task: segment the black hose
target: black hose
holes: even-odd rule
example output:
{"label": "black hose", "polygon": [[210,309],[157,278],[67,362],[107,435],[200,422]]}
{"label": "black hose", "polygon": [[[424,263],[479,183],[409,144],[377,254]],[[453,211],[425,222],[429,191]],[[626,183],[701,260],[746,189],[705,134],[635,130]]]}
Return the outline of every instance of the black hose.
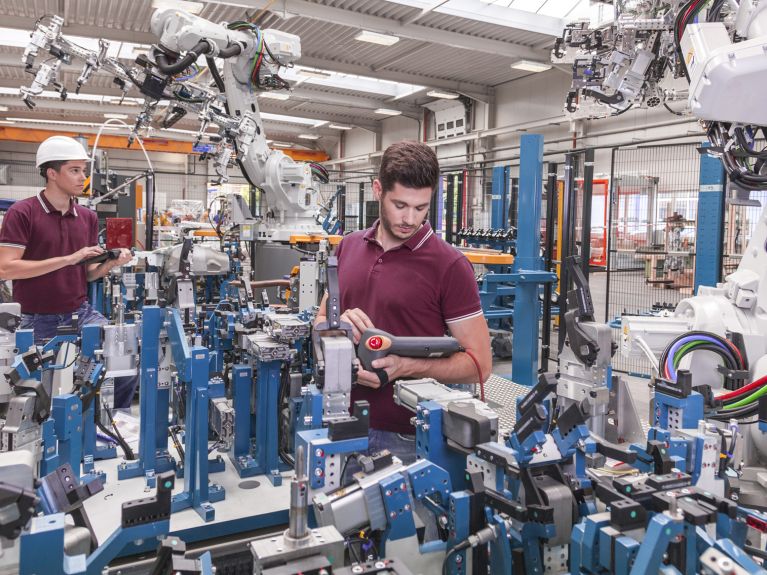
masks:
{"label": "black hose", "polygon": [[218,90],[222,93],[226,92],[224,82],[218,70],[217,66],[213,57],[209,55],[206,55],[206,62],[210,71],[212,77]]}
{"label": "black hose", "polygon": [[101,421],[100,414],[100,403],[97,397],[96,399],[94,412],[95,422],[98,428],[108,437],[117,442],[122,449],[126,460],[135,460],[135,454],[122,436],[114,423],[111,412],[108,407],[104,404],[103,407],[106,411],[114,430],[114,432],[105,427]]}
{"label": "black hose", "polygon": [[183,71],[193,64],[201,54],[209,53],[211,46],[207,40],[201,40],[192,49],[188,51],[184,57],[172,64],[168,63],[168,55],[159,49],[155,49],[153,54],[158,68],[162,73],[169,75],[175,74]]}
{"label": "black hose", "polygon": [[227,46],[219,51],[218,56],[223,59],[229,58],[237,55],[241,54],[242,50],[242,45],[239,43],[235,43]]}
{"label": "black hose", "polygon": [[740,420],[758,414],[758,403],[753,404],[749,404],[736,409],[719,411],[716,414],[708,416],[709,419],[713,419],[719,421],[726,422],[732,419]]}

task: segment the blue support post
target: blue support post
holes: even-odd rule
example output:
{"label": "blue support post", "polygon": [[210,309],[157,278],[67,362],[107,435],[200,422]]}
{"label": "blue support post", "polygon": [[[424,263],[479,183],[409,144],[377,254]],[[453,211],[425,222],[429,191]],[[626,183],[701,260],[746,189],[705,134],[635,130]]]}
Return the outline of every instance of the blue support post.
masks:
{"label": "blue support post", "polygon": [[720,159],[704,154],[700,158],[699,195],[697,213],[694,285],[694,294],[700,286],[715,286],[721,279],[721,268],[723,248],[723,239],[722,232],[724,217],[724,208],[725,172]]}
{"label": "blue support post", "polygon": [[59,458],[57,449],[55,427],[55,421],[51,418],[42,422],[41,427],[43,455],[40,464],[40,476],[42,477],[54,471],[59,465]]}
{"label": "blue support post", "polygon": [[[99,396],[95,395],[87,407],[83,406],[83,474],[95,474],[94,460],[108,459],[116,457],[116,448],[112,446],[98,446],[95,419],[95,402],[99,401]],[[82,330],[81,334],[80,351],[81,357],[94,361],[94,356],[101,343],[101,327],[97,325],[85,325]],[[93,386],[97,385],[98,379],[103,368],[102,364],[96,363],[92,369],[89,384]],[[105,474],[99,474],[104,481]]]}
{"label": "blue support post", "polygon": [[514,331],[512,347],[512,378],[515,383],[532,387],[537,382],[539,335],[539,315],[540,305],[538,296],[540,284],[556,280],[556,275],[543,270],[543,259],[540,255],[540,224],[542,197],[543,153],[543,135],[524,134],[521,138],[520,166],[516,255],[514,265],[516,279],[514,311]]}
{"label": "blue support post", "polygon": [[[471,494],[466,491],[456,491],[449,496],[448,532],[449,536],[446,547],[451,548],[465,541],[470,535],[469,530],[471,511]],[[466,550],[462,550],[454,553],[448,560],[445,571],[451,575],[463,575],[467,573]]]}
{"label": "blue support post", "polygon": [[251,388],[253,384],[252,368],[246,365],[235,365],[232,371],[232,405],[235,413],[233,446],[230,454],[230,458],[240,477],[247,477],[255,475],[261,472],[252,454],[251,443],[254,436],[254,421],[251,416]]}
{"label": "blue support post", "polygon": [[263,471],[275,487],[281,485],[280,465],[278,451],[278,414],[275,408],[279,400],[279,390],[282,361],[258,361],[257,365],[256,386],[257,409],[256,420],[256,438],[258,439],[256,447],[256,460],[262,464]]}
{"label": "blue support post", "polygon": [[[167,418],[168,408],[167,401],[160,401],[160,391],[158,387],[159,350],[160,334],[163,323],[163,310],[156,306],[147,306],[143,308],[140,366],[140,421],[153,422],[153,424],[141,426],[139,440],[139,456],[137,460],[123,463],[118,469],[118,479],[125,479],[144,475],[147,479],[147,485],[153,487],[155,475],[174,468],[174,463],[167,450]],[[167,398],[167,389],[164,394]]]}
{"label": "blue support post", "polygon": [[209,470],[208,453],[208,415],[209,401],[208,380],[209,358],[208,349],[196,345],[190,350],[189,369],[190,378],[186,380],[187,388],[187,416],[184,482],[184,491],[172,498],[172,511],[176,512],[190,507],[194,509],[204,521],[212,521],[215,517],[215,510],[210,503],[223,500],[225,493],[221,486],[208,483]]}
{"label": "blue support post", "polygon": [[493,168],[492,179],[491,212],[491,228],[496,229],[506,229],[508,226],[509,202],[509,190],[510,186],[509,182],[510,170],[509,166],[499,166]]}
{"label": "blue support post", "polygon": [[443,406],[433,401],[426,401],[418,404],[416,414],[416,453],[420,459],[427,460],[448,472],[454,489],[464,489],[467,485],[465,472],[466,466],[466,455],[453,450],[448,447],[442,432]]}
{"label": "blue support post", "polygon": [[51,413],[55,423],[54,428],[58,444],[59,466],[69,463],[76,475],[80,477],[80,467],[82,458],[83,432],[82,405],[79,398],[72,394],[64,394],[53,398]]}

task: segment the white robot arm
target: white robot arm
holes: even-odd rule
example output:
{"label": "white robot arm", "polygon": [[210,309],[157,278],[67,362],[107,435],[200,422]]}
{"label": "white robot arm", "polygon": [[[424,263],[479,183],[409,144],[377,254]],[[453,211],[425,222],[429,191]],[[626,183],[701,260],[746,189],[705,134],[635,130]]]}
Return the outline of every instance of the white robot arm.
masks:
{"label": "white robot arm", "polygon": [[[592,30],[586,22],[578,22],[567,26],[552,50],[552,61],[573,65],[573,80],[564,108],[571,118],[598,118],[621,114],[632,107],[654,107],[662,104],[673,113],[684,115],[680,105],[669,107],[668,102],[686,97],[688,108],[684,113],[691,113],[702,121],[712,145],[710,152],[721,156],[731,182],[743,190],[767,189],[766,153],[755,149],[754,141],[767,125],[767,112],[763,106],[762,95],[767,87],[767,61],[764,57],[767,44],[767,0],[672,0],[616,0],[613,21]],[[680,90],[678,82],[689,84]]]}
{"label": "white robot arm", "polygon": [[[57,83],[59,67],[78,57],[86,62],[78,80],[78,89],[98,70],[111,73],[125,95],[136,88],[144,98],[144,107],[137,117],[129,142],[151,125],[160,129],[169,128],[189,113],[196,115],[199,122],[197,141],[207,140],[214,143],[213,164],[221,183],[228,180],[228,168],[236,160],[246,179],[253,185],[264,190],[275,224],[262,230],[262,239],[285,240],[292,232],[319,233],[322,229],[316,222],[317,202],[312,187],[312,176],[327,180],[327,173],[320,165],[295,162],[281,151],[269,150],[256,96],[259,91],[290,88],[279,75],[280,69],[293,64],[301,55],[298,36],[274,30],[263,30],[246,21],[217,24],[182,11],[165,9],[154,12],[150,28],[159,40],[148,56],[139,56],[131,68],[116,58],[106,57],[109,42],[100,40],[98,52],[88,51],[67,40],[61,33],[63,19],[54,16],[48,25],[38,23],[23,57],[24,64],[31,72],[36,55],[44,49],[56,58],[52,63],[40,64],[32,86],[20,88],[21,97],[30,108],[34,107],[33,98],[51,83],[66,98],[66,89]],[[211,86],[194,81],[201,75],[196,63],[201,56],[205,58],[215,84]],[[224,60],[223,79],[214,58]],[[218,128],[218,135],[213,135],[206,131],[211,124]]]}

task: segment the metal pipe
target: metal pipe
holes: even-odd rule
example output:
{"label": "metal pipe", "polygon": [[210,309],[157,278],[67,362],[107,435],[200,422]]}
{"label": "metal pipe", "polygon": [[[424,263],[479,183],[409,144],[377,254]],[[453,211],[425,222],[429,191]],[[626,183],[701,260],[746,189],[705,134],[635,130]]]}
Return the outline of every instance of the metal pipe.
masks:
{"label": "metal pipe", "polygon": [[304,445],[299,445],[296,450],[295,465],[295,476],[290,485],[290,498],[289,525],[287,533],[287,538],[295,540],[304,538],[308,536],[307,515],[307,499],[308,493],[305,466]]}

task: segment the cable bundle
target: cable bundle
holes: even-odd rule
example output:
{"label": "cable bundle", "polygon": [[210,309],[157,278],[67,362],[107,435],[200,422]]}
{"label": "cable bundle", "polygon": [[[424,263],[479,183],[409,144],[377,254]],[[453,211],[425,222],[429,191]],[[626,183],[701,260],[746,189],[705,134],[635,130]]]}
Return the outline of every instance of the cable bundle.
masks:
{"label": "cable bundle", "polygon": [[326,184],[329,182],[329,174],[327,170],[322,165],[313,162],[309,164],[311,169],[312,176],[316,179],[321,183]]}
{"label": "cable bundle", "polygon": [[730,419],[741,419],[755,415],[758,411],[758,404],[759,398],[767,394],[767,375],[753,382],[734,391],[718,396],[717,399],[723,401],[724,405],[722,409],[717,411],[711,418],[722,421],[727,421]]}
{"label": "cable bundle", "polygon": [[[259,74],[266,54],[270,61],[279,66],[286,66],[273,55],[265,41],[263,33],[259,27],[254,23],[243,21],[237,21],[229,24],[227,28],[235,30],[250,30],[256,37],[256,41],[257,49],[251,64],[249,84],[252,88],[253,83],[258,88],[265,89],[269,87],[261,85]],[[289,84],[277,75],[273,75],[278,84],[277,88],[289,88]]]}
{"label": "cable bundle", "polygon": [[664,378],[675,382],[677,378],[677,369],[683,357],[693,351],[710,351],[718,354],[723,360],[726,367],[732,370],[746,370],[746,364],[739,349],[730,341],[714,333],[702,331],[693,331],[677,337],[668,345],[661,356],[660,363],[660,371]]}
{"label": "cable bundle", "polygon": [[[695,331],[677,337],[668,345],[661,356],[660,369],[662,376],[671,381],[676,381],[678,367],[683,357],[694,351],[710,351],[719,355],[726,367],[731,370],[738,371],[747,370],[747,365],[740,351],[734,343],[727,339],[710,332],[700,331]],[[707,415],[708,418],[719,421],[740,420],[748,418],[758,413],[758,399],[767,394],[767,375],[736,390],[717,396],[716,400],[722,402],[723,407]]]}

